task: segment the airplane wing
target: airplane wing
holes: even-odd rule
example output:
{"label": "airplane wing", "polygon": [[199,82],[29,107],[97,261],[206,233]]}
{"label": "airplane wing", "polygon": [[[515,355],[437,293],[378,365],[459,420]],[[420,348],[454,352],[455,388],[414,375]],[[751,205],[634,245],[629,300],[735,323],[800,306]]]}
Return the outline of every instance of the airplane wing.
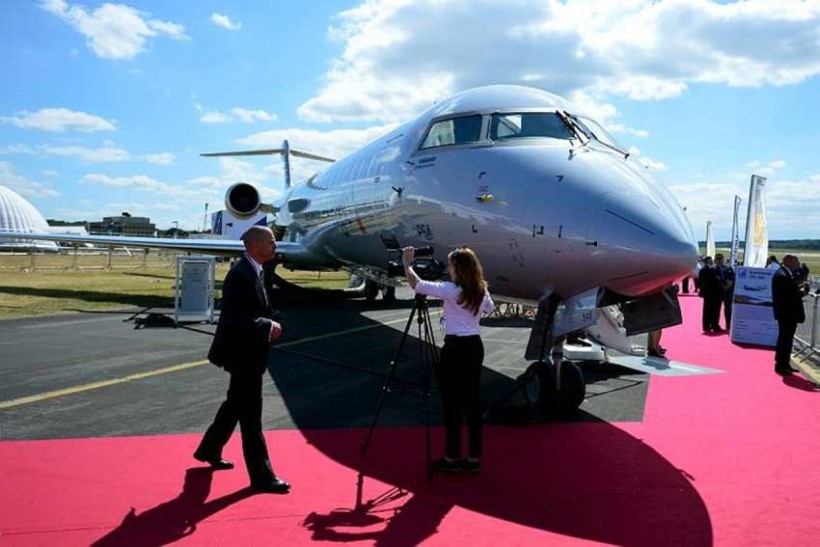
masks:
{"label": "airplane wing", "polygon": [[[93,235],[49,234],[34,234],[0,231],[0,239],[8,238],[13,239],[51,241],[67,243],[88,243],[106,246],[165,249],[189,252],[223,255],[238,255],[244,252],[244,244],[239,240],[203,239],[186,239]],[[313,251],[298,242],[278,241],[277,245],[276,262],[288,268],[314,270],[341,268],[341,264],[327,255]]]}
{"label": "airplane wing", "polygon": [[156,248],[184,251],[194,251],[212,254],[241,254],[245,248],[240,240],[196,239],[186,239],[120,236],[91,235],[53,234],[27,234],[7,232],[0,232],[0,239],[7,238],[41,241],[52,241],[66,243],[89,243],[97,245],[123,247]]}

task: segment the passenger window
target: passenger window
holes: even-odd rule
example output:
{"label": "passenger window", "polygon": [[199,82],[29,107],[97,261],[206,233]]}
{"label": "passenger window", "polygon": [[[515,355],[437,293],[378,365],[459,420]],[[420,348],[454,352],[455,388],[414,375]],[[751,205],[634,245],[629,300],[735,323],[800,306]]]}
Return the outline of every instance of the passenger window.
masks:
{"label": "passenger window", "polygon": [[556,113],[517,113],[515,114],[496,114],[492,116],[490,127],[490,140],[499,140],[515,138],[538,138],[543,137],[570,140],[575,137],[571,130]]}
{"label": "passenger window", "polygon": [[429,131],[420,148],[425,149],[461,144],[465,144],[479,141],[481,137],[482,116],[478,115],[474,115],[442,120],[433,124]]}

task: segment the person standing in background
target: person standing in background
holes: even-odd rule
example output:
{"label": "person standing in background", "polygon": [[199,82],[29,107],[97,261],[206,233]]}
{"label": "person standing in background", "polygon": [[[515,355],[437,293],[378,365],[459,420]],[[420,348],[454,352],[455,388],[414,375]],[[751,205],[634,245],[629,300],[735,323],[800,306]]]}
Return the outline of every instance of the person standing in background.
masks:
{"label": "person standing in background", "polygon": [[793,273],[799,266],[799,259],[793,255],[785,255],[781,266],[772,278],[772,296],[774,317],[778,324],[778,334],[775,353],[775,373],[784,376],[790,375],[793,371],[790,362],[794,336],[798,324],[805,322],[805,312],[802,299],[802,292]]}
{"label": "person standing in background", "polygon": [[735,280],[736,276],[734,268],[726,262],[723,254],[717,253],[715,257],[716,266],[719,271],[719,278],[721,281],[721,297],[724,313],[725,326],[726,330],[730,329],[732,314],[733,299]]}
{"label": "person standing in background", "polygon": [[708,256],[704,258],[704,265],[699,274],[699,295],[703,298],[702,321],[702,328],[704,333],[714,332],[719,333],[725,332],[719,325],[720,306],[722,301],[722,287],[721,282],[718,276],[718,272],[711,257]]}

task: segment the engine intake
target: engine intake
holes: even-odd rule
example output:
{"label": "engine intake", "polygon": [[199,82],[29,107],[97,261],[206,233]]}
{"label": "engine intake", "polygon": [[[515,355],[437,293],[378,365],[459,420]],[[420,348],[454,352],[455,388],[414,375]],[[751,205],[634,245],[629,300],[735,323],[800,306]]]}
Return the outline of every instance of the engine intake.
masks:
{"label": "engine intake", "polygon": [[225,201],[226,209],[239,218],[247,218],[252,216],[258,212],[262,204],[258,190],[250,184],[242,182],[238,182],[230,187],[226,192]]}

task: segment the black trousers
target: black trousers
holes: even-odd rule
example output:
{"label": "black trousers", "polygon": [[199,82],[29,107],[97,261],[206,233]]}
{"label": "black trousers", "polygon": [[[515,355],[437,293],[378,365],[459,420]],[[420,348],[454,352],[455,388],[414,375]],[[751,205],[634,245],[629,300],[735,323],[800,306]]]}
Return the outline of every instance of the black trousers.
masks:
{"label": "black trousers", "polygon": [[796,331],[797,325],[796,321],[786,320],[780,320],[778,323],[778,334],[775,353],[775,370],[779,370],[785,372],[790,370],[790,358],[792,350],[794,336]]}
{"label": "black trousers", "polygon": [[481,394],[481,372],[484,355],[484,347],[479,335],[462,337],[446,336],[441,354],[441,360],[439,374],[439,382],[446,435],[446,454],[448,458],[456,459],[461,457],[461,448],[462,418],[466,419],[469,442],[469,456],[473,458],[481,458],[483,449],[482,438]]}
{"label": "black trousers", "polygon": [[211,426],[207,430],[196,452],[207,458],[220,458],[223,448],[230,438],[237,424],[240,424],[244,459],[251,484],[267,483],[275,478],[269,459],[268,452],[261,425],[262,405],[262,383],[263,375],[254,371],[231,372],[229,386],[226,399],[220,407]]}
{"label": "black trousers", "polygon": [[703,298],[702,323],[702,331],[707,332],[719,329],[719,321],[720,309],[722,301],[720,297],[709,296]]}
{"label": "black trousers", "polygon": [[723,306],[725,323],[725,327],[727,330],[730,329],[732,315],[733,301],[733,295],[731,294],[724,297],[723,300]]}
{"label": "black trousers", "polygon": [[681,282],[682,288],[682,292],[686,294],[690,293],[689,289],[690,285],[690,280],[689,276],[687,276],[682,279],[682,284]]}

